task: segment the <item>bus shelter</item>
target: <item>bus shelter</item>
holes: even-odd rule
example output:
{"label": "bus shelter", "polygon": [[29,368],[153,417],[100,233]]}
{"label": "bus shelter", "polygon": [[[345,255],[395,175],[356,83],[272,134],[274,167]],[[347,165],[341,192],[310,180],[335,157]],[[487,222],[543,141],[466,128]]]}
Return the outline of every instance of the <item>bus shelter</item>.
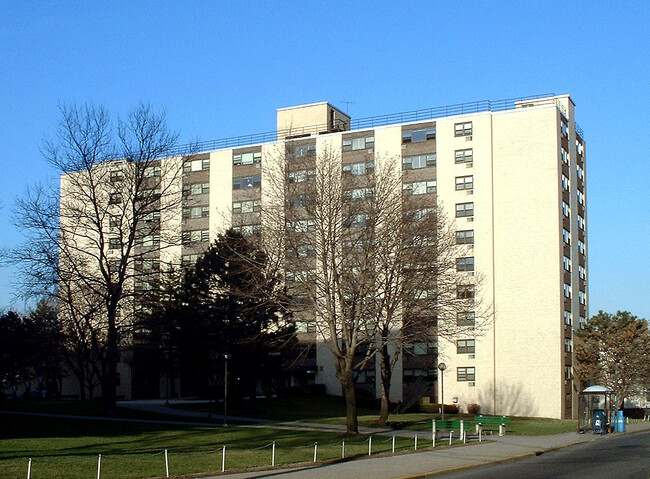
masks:
{"label": "bus shelter", "polygon": [[616,393],[606,387],[594,385],[584,389],[580,395],[579,406],[579,432],[584,433],[590,431],[599,434],[604,434],[612,431],[613,420],[616,416],[614,409],[615,399]]}

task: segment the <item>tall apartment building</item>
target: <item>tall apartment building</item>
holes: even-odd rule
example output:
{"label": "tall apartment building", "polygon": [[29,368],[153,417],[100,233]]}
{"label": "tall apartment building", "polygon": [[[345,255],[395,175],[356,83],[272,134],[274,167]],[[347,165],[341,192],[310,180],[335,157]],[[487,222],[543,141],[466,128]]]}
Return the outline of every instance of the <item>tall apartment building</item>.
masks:
{"label": "tall apartment building", "polygon": [[[183,168],[182,185],[183,203],[165,224],[181,224],[184,244],[165,249],[163,261],[181,258],[186,264],[194,261],[218,233],[231,226],[249,236],[262,231],[268,170],[261,167],[281,150],[296,156],[317,155],[333,150],[341,162],[341,170],[360,176],[374,165],[373,158],[387,158],[402,168],[405,192],[434,196],[455,222],[457,242],[473,252],[458,260],[456,273],[471,285],[474,274],[483,278],[477,294],[490,309],[490,326],[479,336],[413,344],[397,365],[393,376],[392,401],[405,401],[414,383],[428,380],[435,384],[435,391],[425,391],[435,401],[454,402],[464,408],[471,403],[480,404],[483,413],[569,418],[577,415],[577,385],[573,381],[573,332],[582,326],[588,313],[587,289],[586,160],[584,136],[574,120],[574,105],[568,95],[554,95],[493,102],[486,101],[355,120],[326,102],[278,109],[276,132],[201,144],[202,151],[177,168]],[[341,394],[330,351],[319,343],[315,367],[306,380],[325,385],[330,394]],[[366,371],[361,382],[379,396],[378,372]],[[437,364],[445,362],[443,399]],[[306,180],[310,171],[295,171],[292,181]],[[469,311],[457,320],[472,325],[473,312]],[[471,287],[457,294],[475,294]]]}

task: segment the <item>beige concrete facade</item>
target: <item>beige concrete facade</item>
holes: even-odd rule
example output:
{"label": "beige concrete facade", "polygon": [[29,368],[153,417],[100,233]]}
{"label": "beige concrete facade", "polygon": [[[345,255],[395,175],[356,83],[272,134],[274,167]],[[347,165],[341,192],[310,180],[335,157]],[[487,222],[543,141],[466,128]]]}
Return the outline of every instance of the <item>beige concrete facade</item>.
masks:
{"label": "beige concrete facade", "polygon": [[[277,142],[228,148],[196,155],[202,162],[185,169],[183,191],[201,191],[196,185],[209,184],[209,195],[190,196],[172,223],[187,231],[208,229],[210,242],[229,225],[247,234],[263,233],[266,224],[284,219],[265,216],[265,208],[273,199],[265,189],[274,175],[282,175],[284,149],[293,136],[314,144],[316,158],[325,151],[344,156],[346,138],[374,138],[363,154],[377,162],[390,161],[400,166],[407,155],[433,155],[433,165],[422,166],[422,176],[435,182],[436,201],[443,206],[459,231],[473,231],[473,244],[468,246],[474,260],[473,271],[458,271],[458,284],[479,284],[476,304],[484,308],[490,323],[478,336],[468,327],[466,337],[439,341],[436,361],[445,362],[444,403],[457,403],[464,411],[470,403],[480,404],[482,413],[566,418],[577,415],[577,393],[572,381],[572,335],[588,313],[586,227],[586,146],[575,124],[573,103],[567,95],[522,101],[495,112],[491,107],[473,113],[439,117],[360,130],[355,128],[349,117],[325,102],[279,109]],[[342,394],[325,337],[317,341],[317,368],[313,381],[325,385],[329,394]],[[407,374],[436,374],[436,370],[417,371],[404,360],[395,367],[391,392],[393,401],[406,400]],[[164,253],[191,260],[208,245],[179,246]],[[473,348],[459,352],[458,340],[475,340]],[[403,132],[426,130],[428,136],[403,138]],[[459,205],[471,205],[471,214],[457,214]],[[430,402],[441,400],[440,380]]]}

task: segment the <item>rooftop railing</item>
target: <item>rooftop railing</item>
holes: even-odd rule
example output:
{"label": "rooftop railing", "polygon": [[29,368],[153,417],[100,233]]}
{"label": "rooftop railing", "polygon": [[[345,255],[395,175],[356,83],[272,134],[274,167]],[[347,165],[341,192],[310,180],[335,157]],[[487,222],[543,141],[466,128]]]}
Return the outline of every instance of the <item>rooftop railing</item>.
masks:
{"label": "rooftop railing", "polygon": [[[362,118],[351,120],[349,131],[360,130],[389,125],[430,120],[452,116],[485,112],[489,111],[494,112],[546,104],[535,100],[548,98],[548,104],[554,103],[566,117],[566,111],[552,93],[498,100],[484,100],[383,115]],[[272,131],[205,141],[178,146],[168,152],[169,156],[186,154],[189,150],[193,154],[221,149],[239,147],[276,141],[283,139],[298,138],[344,130],[338,125],[333,129],[326,124],[322,124],[289,129]],[[576,130],[580,136],[584,138],[582,130],[576,123]],[[530,105],[525,104],[530,101]]]}

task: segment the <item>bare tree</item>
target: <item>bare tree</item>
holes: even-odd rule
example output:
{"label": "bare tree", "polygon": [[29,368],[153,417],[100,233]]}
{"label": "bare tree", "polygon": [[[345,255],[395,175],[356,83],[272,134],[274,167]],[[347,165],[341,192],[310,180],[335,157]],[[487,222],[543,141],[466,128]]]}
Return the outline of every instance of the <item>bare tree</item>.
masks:
{"label": "bare tree", "polygon": [[44,290],[57,297],[61,317],[80,364],[76,371],[91,391],[95,380],[99,380],[108,414],[114,411],[116,399],[117,371],[121,345],[128,340],[136,297],[146,293],[158,280],[162,255],[165,249],[180,243],[180,188],[184,157],[172,155],[179,135],[169,133],[164,113],[157,113],[149,105],[140,105],[114,127],[106,110],[98,107],[62,106],[56,141],[46,141],[42,150],[45,158],[61,177],[60,187],[39,187],[30,191],[16,206],[16,223],[26,231],[27,243],[13,252],[13,258],[23,264],[24,289],[26,294],[41,294]]}
{"label": "bare tree", "polygon": [[470,246],[456,244],[455,229],[433,195],[412,195],[403,186],[401,160],[394,158],[355,157],[354,163],[343,162],[337,150],[329,148],[316,155],[315,147],[304,140],[285,144],[273,162],[265,164],[264,188],[268,201],[263,205],[266,221],[263,230],[267,247],[284,264],[289,292],[294,297],[295,319],[304,322],[306,329],[328,344],[333,354],[335,370],[346,400],[348,432],[357,432],[355,380],[360,374],[374,374],[375,360],[380,360],[382,395],[381,420],[387,419],[392,371],[407,343],[436,340],[440,337],[453,338],[458,332],[475,335],[475,329],[457,321],[457,311],[474,311],[473,298],[457,296],[458,284],[476,288],[476,277],[463,281],[457,274],[457,257],[464,257]]}

